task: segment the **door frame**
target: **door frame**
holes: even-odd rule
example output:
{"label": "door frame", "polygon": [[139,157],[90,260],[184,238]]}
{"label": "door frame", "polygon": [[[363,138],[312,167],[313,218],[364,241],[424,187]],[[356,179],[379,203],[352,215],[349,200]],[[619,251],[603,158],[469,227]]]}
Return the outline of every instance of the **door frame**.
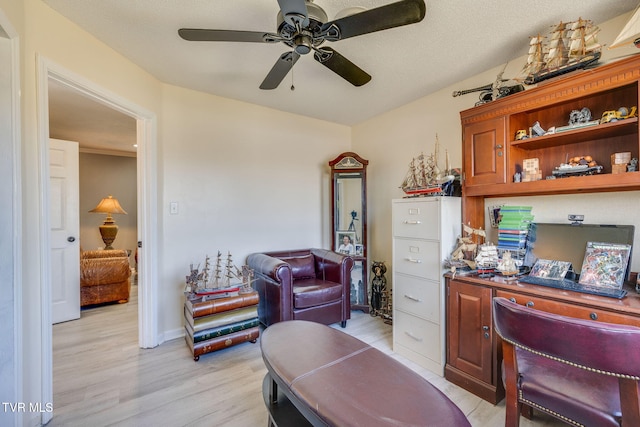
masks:
{"label": "door frame", "polygon": [[[42,55],[37,55],[37,98],[38,144],[41,194],[39,203],[41,252],[42,267],[40,272],[41,292],[42,398],[43,402],[53,402],[52,324],[51,311],[51,266],[50,245],[51,247],[49,208],[49,141],[48,80],[52,79],[98,102],[135,119],[137,124],[137,161],[138,221],[137,226],[138,240],[143,243],[140,253],[138,267],[139,274],[138,291],[138,338],[140,348],[153,348],[159,344],[158,320],[157,263],[158,210],[157,205],[157,119],[156,114],[137,105],[56,64]],[[52,413],[43,413],[43,425],[53,417]]]}
{"label": "door frame", "polygon": [[[20,36],[4,11],[0,7],[0,28],[6,35],[6,39],[9,44],[8,60],[8,78],[10,82],[10,91],[2,94],[2,102],[8,101],[10,105],[10,117],[7,121],[8,126],[1,136],[9,138],[11,169],[6,176],[10,178],[2,181],[3,191],[12,194],[12,209],[3,219],[9,219],[8,230],[12,233],[8,236],[8,244],[12,249],[9,255],[0,260],[0,265],[8,274],[7,286],[11,293],[12,303],[9,307],[11,311],[5,313],[10,320],[13,333],[7,349],[6,365],[0,364],[9,374],[4,378],[8,381],[0,387],[0,396],[8,401],[19,402],[23,394],[23,368],[22,275],[22,205],[21,104],[20,90],[21,86],[20,63]],[[9,421],[11,426],[18,426],[23,424],[23,414],[16,411],[16,413],[0,415],[0,420]]]}

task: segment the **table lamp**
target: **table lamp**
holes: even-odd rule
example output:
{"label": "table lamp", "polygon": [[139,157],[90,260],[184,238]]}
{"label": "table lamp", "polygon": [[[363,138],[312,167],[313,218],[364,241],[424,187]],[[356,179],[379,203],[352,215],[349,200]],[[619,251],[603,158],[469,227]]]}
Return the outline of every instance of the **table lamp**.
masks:
{"label": "table lamp", "polygon": [[108,198],[103,198],[97,206],[88,212],[95,213],[106,213],[107,216],[103,224],[99,226],[100,233],[103,241],[105,244],[105,250],[114,249],[111,245],[115,239],[118,231],[118,227],[115,222],[111,214],[128,214],[119,204],[118,200],[109,195]]}

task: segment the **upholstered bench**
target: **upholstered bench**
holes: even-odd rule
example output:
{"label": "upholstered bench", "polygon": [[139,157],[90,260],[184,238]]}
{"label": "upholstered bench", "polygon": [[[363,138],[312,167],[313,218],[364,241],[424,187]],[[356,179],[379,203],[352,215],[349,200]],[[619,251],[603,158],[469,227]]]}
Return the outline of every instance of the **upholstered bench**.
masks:
{"label": "upholstered bench", "polygon": [[263,391],[270,417],[269,426],[293,425],[291,420],[283,419],[292,417],[291,412],[280,410],[290,402],[298,412],[295,417],[303,416],[313,426],[432,426],[471,426],[459,408],[440,391],[423,378],[396,360],[363,342],[343,332],[315,322],[293,320],[278,323],[268,327],[261,336],[261,350],[268,372]]}

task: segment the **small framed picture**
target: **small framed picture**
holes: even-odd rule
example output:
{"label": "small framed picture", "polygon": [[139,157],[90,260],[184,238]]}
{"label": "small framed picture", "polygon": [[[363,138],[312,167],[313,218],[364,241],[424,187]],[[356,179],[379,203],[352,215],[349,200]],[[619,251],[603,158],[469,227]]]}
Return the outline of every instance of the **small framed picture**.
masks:
{"label": "small framed picture", "polygon": [[355,247],[355,255],[360,256],[362,256],[364,251],[364,248],[362,244],[356,244]]}
{"label": "small framed picture", "polygon": [[500,218],[501,220],[500,210],[503,205],[498,205],[500,206],[492,206],[488,207],[490,222],[491,227],[494,228],[498,228],[499,226]]}
{"label": "small framed picture", "polygon": [[335,251],[340,253],[352,255],[355,254],[356,249],[355,246],[355,231],[336,231],[336,247]]}

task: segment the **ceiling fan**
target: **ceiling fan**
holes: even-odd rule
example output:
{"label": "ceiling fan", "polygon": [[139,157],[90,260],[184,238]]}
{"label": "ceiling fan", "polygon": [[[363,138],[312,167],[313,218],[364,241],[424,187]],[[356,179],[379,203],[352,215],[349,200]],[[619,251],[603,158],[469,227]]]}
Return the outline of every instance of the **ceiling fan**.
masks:
{"label": "ceiling fan", "polygon": [[420,22],[424,18],[426,9],[424,0],[403,0],[376,8],[345,16],[329,21],[323,9],[311,0],[278,0],[280,8],[277,17],[277,33],[247,31],[181,28],[178,32],[181,37],[188,41],[213,41],[234,42],[283,43],[293,49],[280,56],[260,86],[260,89],[275,89],[289,72],[300,56],[314,51],[314,59],[355,86],[362,86],[371,80],[371,76],[333,49],[322,45],[326,41],[332,42],[369,33]]}

